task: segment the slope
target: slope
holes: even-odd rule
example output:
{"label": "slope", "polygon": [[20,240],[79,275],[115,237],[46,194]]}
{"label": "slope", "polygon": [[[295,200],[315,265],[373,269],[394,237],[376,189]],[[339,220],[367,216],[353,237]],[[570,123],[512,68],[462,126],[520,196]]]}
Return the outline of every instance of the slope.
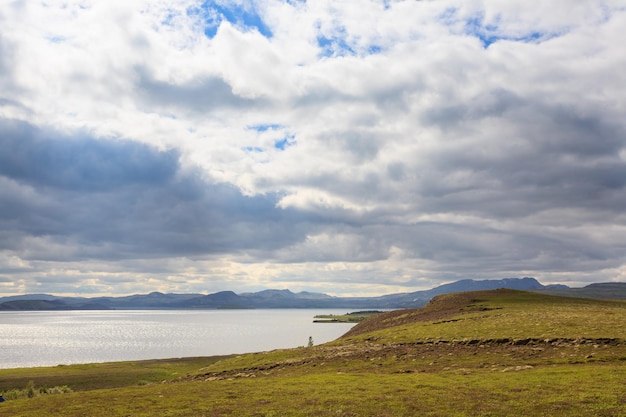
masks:
{"label": "slope", "polygon": [[0,403],[0,415],[25,416],[53,415],[58,416],[277,416],[509,416],[626,416],[626,340],[626,302],[565,298],[511,290],[496,290],[443,295],[436,298],[423,309],[394,311],[373,317],[357,325],[341,339],[323,345],[242,355],[219,361],[170,382],[110,390],[98,390]]}

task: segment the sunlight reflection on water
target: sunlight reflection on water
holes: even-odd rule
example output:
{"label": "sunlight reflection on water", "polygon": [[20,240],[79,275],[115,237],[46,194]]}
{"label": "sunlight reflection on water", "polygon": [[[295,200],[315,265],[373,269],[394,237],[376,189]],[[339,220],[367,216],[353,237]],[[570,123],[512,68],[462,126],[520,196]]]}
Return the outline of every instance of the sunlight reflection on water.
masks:
{"label": "sunlight reflection on water", "polygon": [[216,355],[264,351],[273,349],[305,346],[310,335],[316,344],[324,343],[335,339],[349,330],[352,324],[313,324],[313,316],[317,314],[345,314],[347,310],[309,309],[274,309],[270,310],[144,310],[0,312],[0,368],[47,366],[65,364]]}

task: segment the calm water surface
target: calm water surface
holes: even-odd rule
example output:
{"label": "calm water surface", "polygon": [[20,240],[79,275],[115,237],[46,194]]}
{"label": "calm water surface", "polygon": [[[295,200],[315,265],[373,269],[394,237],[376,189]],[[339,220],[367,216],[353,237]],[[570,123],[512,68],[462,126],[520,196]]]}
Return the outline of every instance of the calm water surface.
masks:
{"label": "calm water surface", "polygon": [[317,314],[345,314],[347,310],[272,309],[272,310],[143,310],[0,312],[0,368],[43,366],[67,364],[216,355],[253,352],[307,345],[309,336],[318,344],[336,339],[350,329],[351,324],[312,324],[313,316]]}

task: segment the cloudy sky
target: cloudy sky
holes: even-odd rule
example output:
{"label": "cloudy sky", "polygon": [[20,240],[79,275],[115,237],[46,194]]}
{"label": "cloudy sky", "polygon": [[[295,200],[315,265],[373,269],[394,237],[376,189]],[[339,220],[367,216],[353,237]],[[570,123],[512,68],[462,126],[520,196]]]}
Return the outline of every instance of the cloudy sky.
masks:
{"label": "cloudy sky", "polygon": [[582,286],[592,282],[626,281],[626,50],[623,39],[626,20],[624,0],[557,0],[539,3],[522,0],[405,1],[383,0],[45,0],[3,0],[0,4],[0,295],[40,292],[77,295],[179,292],[254,291],[269,288],[316,291],[337,295],[375,295],[425,289],[454,280],[533,276],[542,282]]}

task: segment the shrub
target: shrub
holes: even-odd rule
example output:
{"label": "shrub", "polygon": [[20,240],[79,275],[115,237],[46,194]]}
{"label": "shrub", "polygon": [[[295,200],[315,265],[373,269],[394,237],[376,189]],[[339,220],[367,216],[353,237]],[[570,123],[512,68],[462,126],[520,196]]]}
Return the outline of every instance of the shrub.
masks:
{"label": "shrub", "polygon": [[74,392],[71,388],[66,385],[60,386],[56,386],[49,388],[45,387],[41,387],[36,389],[34,381],[29,381],[27,385],[24,389],[13,389],[4,391],[0,391],[0,396],[4,397],[6,401],[7,400],[13,400],[23,398],[33,398],[42,395],[49,395],[69,393]]}

